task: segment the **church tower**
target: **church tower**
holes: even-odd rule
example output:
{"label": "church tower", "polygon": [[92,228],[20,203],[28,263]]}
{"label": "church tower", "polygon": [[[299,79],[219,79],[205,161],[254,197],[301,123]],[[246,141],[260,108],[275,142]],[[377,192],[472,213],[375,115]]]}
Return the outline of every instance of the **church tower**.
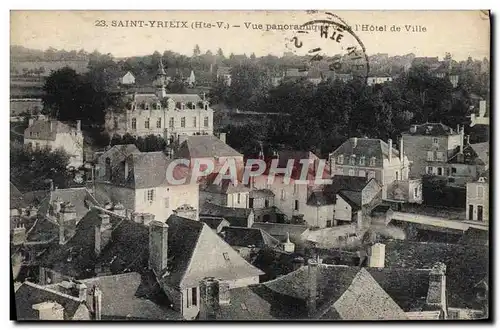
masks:
{"label": "church tower", "polygon": [[160,99],[162,99],[167,96],[166,95],[166,74],[162,61],[160,57],[158,69],[156,76],[154,85],[157,89],[156,94]]}

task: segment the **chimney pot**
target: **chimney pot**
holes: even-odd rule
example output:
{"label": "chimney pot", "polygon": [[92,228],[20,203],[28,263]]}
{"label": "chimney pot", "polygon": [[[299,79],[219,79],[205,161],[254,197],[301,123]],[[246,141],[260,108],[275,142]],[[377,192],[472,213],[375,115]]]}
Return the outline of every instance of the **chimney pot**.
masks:
{"label": "chimney pot", "polygon": [[77,120],[76,125],[77,131],[81,131],[81,120]]}
{"label": "chimney pot", "polygon": [[381,243],[375,243],[371,248],[369,258],[369,267],[378,268],[384,268],[385,266],[385,245]]}
{"label": "chimney pot", "polygon": [[388,142],[388,155],[389,163],[391,163],[392,159],[392,139],[389,139]]}
{"label": "chimney pot", "polygon": [[101,320],[102,316],[102,291],[101,291],[98,286],[94,287],[93,298],[93,302],[94,316],[95,320]]}
{"label": "chimney pot", "polygon": [[307,287],[308,291],[307,302],[307,308],[308,316],[311,317],[316,313],[317,307],[316,302],[317,304],[317,287],[318,265],[318,260],[313,259],[309,259],[308,264],[308,272]]}
{"label": "chimney pot", "polygon": [[157,277],[161,277],[163,272],[167,269],[168,253],[168,226],[165,222],[157,221],[153,221],[150,223],[149,242],[149,267],[154,273]]}
{"label": "chimney pot", "polygon": [[358,139],[359,138],[355,137],[353,139],[353,148],[356,148],[357,146]]}
{"label": "chimney pot", "polygon": [[416,133],[417,129],[417,125],[412,125],[410,129],[410,133]]}

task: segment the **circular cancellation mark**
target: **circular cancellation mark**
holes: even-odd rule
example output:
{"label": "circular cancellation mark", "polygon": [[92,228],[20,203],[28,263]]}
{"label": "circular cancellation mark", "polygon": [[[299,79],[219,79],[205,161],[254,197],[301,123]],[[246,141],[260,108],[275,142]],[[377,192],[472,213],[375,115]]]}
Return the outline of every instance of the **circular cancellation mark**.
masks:
{"label": "circular cancellation mark", "polygon": [[364,44],[345,21],[337,15],[330,12],[321,13],[308,13],[317,17],[301,25],[299,30],[295,32],[292,38],[286,38],[286,48],[295,54],[301,56],[307,56],[308,60],[300,71],[308,71],[315,68],[323,72],[330,72],[329,77],[344,80],[352,78],[366,83],[370,69],[368,56]]}

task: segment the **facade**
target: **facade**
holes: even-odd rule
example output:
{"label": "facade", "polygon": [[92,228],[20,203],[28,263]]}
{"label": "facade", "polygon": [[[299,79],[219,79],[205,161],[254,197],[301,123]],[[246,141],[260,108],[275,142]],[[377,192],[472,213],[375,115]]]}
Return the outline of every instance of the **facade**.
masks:
{"label": "facade", "polygon": [[213,112],[204,96],[202,97],[196,94],[166,94],[166,74],[161,61],[156,79],[153,83],[154,88],[145,92],[129,94],[125,96],[125,109],[109,110],[105,117],[105,129],[111,135],[115,134],[122,135],[127,133],[136,136],[158,135],[169,141],[177,141],[181,135],[213,135]]}
{"label": "facade", "polygon": [[463,148],[464,138],[464,129],[459,127],[455,130],[441,123],[424,123],[426,124],[413,125],[408,132],[402,133],[402,140],[405,146],[405,152],[411,162],[410,173],[410,177],[420,178],[425,175],[445,175],[446,165],[447,161],[456,153],[457,148]]}
{"label": "facade", "polygon": [[[387,143],[379,139],[357,138],[351,138],[329,155],[330,169],[331,175],[343,175],[363,177],[368,179],[375,178],[382,187],[382,198],[387,200],[391,185],[395,182],[405,182],[409,180],[410,163],[407,149],[401,152],[393,148],[391,139]],[[403,139],[400,142],[400,150],[403,150]]]}
{"label": "facade", "polygon": [[476,125],[489,125],[490,120],[489,119],[489,107],[487,107],[487,101],[482,99],[478,101],[478,110],[471,114],[471,120],[470,127],[472,127]]}
{"label": "facade", "polygon": [[30,119],[28,128],[25,129],[24,136],[24,144],[32,147],[33,148],[43,148],[47,147],[51,150],[62,149],[70,156],[69,166],[80,167],[83,163],[83,137],[81,129],[81,122],[77,120],[76,127],[73,127],[59,121],[53,120],[36,120]]}
{"label": "facade", "polygon": [[393,81],[392,80],[392,77],[388,76],[376,76],[372,77],[367,77],[367,84],[368,86],[372,86],[378,84],[382,84]]}
{"label": "facade", "polygon": [[119,84],[124,85],[134,85],[136,80],[135,81],[135,76],[129,71],[119,79]]}
{"label": "facade", "polygon": [[458,149],[456,154],[448,160],[444,176],[447,176],[450,184],[461,186],[465,186],[466,183],[476,181],[479,179],[480,174],[489,169],[489,142],[481,142],[483,143],[468,144],[461,149]]}
{"label": "facade", "polygon": [[[141,153],[133,150],[129,153],[123,153],[118,150],[121,146],[115,146],[98,158],[99,168],[96,172],[95,188],[97,197],[102,204],[109,203],[121,203],[128,214],[137,213],[148,213],[153,215],[161,221],[165,221],[177,208],[187,205],[197,210],[199,209],[199,189],[197,183],[191,183],[188,178],[184,184],[170,185],[166,177],[167,168],[171,161],[163,152],[155,152]],[[186,178],[188,172],[186,167]]]}
{"label": "facade", "polygon": [[489,178],[487,174],[482,176],[476,181],[467,183],[466,204],[466,220],[472,220],[479,221],[489,223]]}
{"label": "facade", "polygon": [[457,88],[459,80],[459,77],[460,76],[452,74],[454,75],[449,75],[449,79],[451,84],[452,84],[453,88]]}
{"label": "facade", "polygon": [[232,81],[231,76],[231,68],[229,67],[218,67],[216,74],[216,76],[217,80],[221,80],[228,86],[230,86]]}

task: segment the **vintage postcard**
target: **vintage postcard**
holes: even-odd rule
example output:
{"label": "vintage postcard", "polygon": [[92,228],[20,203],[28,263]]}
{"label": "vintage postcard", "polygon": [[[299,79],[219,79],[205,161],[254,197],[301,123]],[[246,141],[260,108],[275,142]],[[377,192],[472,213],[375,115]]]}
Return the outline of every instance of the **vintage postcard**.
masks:
{"label": "vintage postcard", "polygon": [[13,320],[186,320],[275,320],[373,321],[378,320],[488,320],[490,316],[489,228],[490,90],[490,11],[458,11],[11,11],[10,15],[10,243]]}

